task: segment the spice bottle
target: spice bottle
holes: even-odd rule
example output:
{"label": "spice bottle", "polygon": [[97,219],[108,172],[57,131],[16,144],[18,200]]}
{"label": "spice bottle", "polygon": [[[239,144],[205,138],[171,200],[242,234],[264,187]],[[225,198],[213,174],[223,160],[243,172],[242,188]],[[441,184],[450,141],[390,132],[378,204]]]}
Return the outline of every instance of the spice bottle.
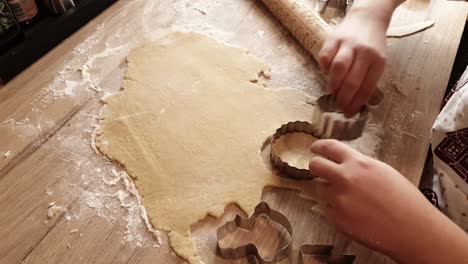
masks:
{"label": "spice bottle", "polygon": [[37,4],[36,6],[35,0],[8,0],[8,2],[11,8],[17,19],[20,23],[24,23],[29,21],[35,17],[37,15],[38,11]]}
{"label": "spice bottle", "polygon": [[[9,7],[6,0],[0,0],[0,48],[7,44],[11,43],[21,32],[20,27],[18,24],[12,11]],[[0,54],[4,50],[0,49]]]}

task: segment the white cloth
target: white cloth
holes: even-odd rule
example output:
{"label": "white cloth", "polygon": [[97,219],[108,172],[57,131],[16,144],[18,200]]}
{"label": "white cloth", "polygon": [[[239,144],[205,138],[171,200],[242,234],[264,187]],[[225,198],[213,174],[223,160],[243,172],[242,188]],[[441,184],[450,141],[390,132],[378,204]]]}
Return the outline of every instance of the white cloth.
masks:
{"label": "white cloth", "polygon": [[455,90],[436,120],[433,127],[431,140],[432,146],[435,173],[439,176],[441,189],[441,194],[445,204],[441,210],[463,229],[468,232],[468,67],[457,85]]}

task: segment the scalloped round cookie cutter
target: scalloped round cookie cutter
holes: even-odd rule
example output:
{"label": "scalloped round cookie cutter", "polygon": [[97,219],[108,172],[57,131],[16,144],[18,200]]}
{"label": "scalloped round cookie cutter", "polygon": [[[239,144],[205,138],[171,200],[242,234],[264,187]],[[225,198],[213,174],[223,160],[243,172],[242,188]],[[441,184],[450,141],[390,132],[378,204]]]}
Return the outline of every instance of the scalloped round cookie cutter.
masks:
{"label": "scalloped round cookie cutter", "polygon": [[383,95],[379,90],[377,94],[369,105],[363,106],[360,112],[351,118],[345,118],[336,105],[336,99],[334,95],[325,95],[320,97],[315,103],[315,108],[311,122],[305,121],[297,121],[284,124],[278,128],[271,138],[270,144],[271,148],[270,153],[270,159],[274,167],[280,171],[286,177],[298,180],[310,180],[316,178],[306,169],[297,168],[281,158],[275,146],[276,141],[283,136],[290,133],[305,133],[319,139],[335,139],[343,141],[350,141],[361,137],[366,126],[369,115],[369,107],[378,105],[383,100]]}
{"label": "scalloped round cookie cutter", "polygon": [[320,139],[320,133],[319,135],[320,128],[312,123],[307,122],[303,121],[296,121],[294,122],[290,122],[281,126],[282,127],[278,128],[271,138],[270,145],[271,146],[270,153],[270,159],[274,167],[284,174],[289,178],[292,178],[298,180],[309,180],[313,178],[310,174],[308,169],[301,169],[289,164],[288,162],[282,160],[275,146],[276,141],[283,136],[287,134],[294,133],[304,133]]}

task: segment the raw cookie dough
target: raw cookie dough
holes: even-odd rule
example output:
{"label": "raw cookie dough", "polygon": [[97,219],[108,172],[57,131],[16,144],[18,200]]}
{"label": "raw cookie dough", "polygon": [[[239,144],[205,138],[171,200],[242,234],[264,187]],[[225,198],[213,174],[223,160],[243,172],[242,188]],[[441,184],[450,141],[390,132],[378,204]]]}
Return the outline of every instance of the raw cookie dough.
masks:
{"label": "raw cookie dough", "polygon": [[308,169],[311,158],[312,159],[316,156],[310,151],[310,147],[317,139],[317,138],[305,133],[290,133],[285,135],[284,135],[277,139],[274,145],[277,154],[281,159],[282,161],[286,162],[291,166],[301,169]]}
{"label": "raw cookie dough", "polygon": [[202,263],[190,233],[190,225],[204,218],[209,214],[217,217],[222,214],[226,205],[234,201],[249,215],[260,200],[264,186],[271,185],[300,189],[299,183],[275,176],[267,168],[260,156],[262,144],[281,125],[293,120],[310,121],[312,114],[312,106],[306,103],[308,96],[304,92],[288,89],[266,89],[258,85],[260,73],[268,74],[269,67],[244,50],[229,47],[202,35],[191,33],[176,33],[162,41],[148,44],[132,51],[128,57],[128,67],[122,91],[106,98],[96,141],[98,149],[111,159],[121,163],[134,179],[152,224],[157,228],[168,232],[171,246],[179,256],[191,263]]}

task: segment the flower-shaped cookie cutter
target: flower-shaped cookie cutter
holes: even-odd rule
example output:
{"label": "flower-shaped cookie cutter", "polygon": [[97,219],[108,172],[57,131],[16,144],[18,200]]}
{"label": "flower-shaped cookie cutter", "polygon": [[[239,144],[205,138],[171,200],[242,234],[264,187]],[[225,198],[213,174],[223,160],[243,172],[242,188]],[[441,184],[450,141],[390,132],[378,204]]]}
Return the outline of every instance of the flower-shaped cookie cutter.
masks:
{"label": "flower-shaped cookie cutter", "polygon": [[[217,246],[219,255],[223,258],[226,259],[236,260],[241,258],[248,257],[249,263],[268,264],[274,264],[288,257],[291,249],[292,235],[293,230],[290,221],[281,213],[275,210],[271,209],[269,205],[265,202],[262,202],[257,205],[253,214],[250,218],[244,218],[238,215],[237,215],[233,221],[230,221],[221,226],[217,230]],[[233,248],[234,247],[224,247],[220,245],[220,241],[229,234],[233,233],[239,228],[250,230],[253,228],[258,217],[263,215],[267,216],[270,220],[275,222],[282,226],[288,233],[289,238],[286,244],[279,249],[277,251],[271,259],[266,259],[261,256],[256,245],[252,243]]]}

